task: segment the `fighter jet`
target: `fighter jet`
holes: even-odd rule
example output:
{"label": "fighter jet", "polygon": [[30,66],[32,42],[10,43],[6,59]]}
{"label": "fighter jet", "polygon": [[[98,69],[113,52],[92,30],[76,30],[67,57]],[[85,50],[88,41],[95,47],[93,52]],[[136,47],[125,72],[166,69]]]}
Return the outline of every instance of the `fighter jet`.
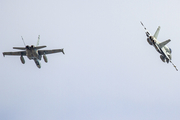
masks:
{"label": "fighter jet", "polygon": [[22,64],[25,64],[25,61],[23,56],[27,56],[29,59],[30,60],[34,60],[35,63],[38,68],[41,68],[40,59],[41,61],[42,55],[44,60],[47,64],[48,60],[46,54],[50,54],[54,53],[61,52],[64,54],[65,54],[63,49],[59,49],[47,50],[39,50],[39,49],[47,47],[45,46],[38,46],[39,44],[40,36],[39,34],[37,44],[36,46],[32,45],[30,46],[26,45],[22,36],[21,36],[24,43],[25,47],[13,47],[13,49],[17,49],[22,50],[24,51],[12,52],[3,52],[3,56],[7,55],[11,55],[20,56],[20,61],[21,59]]}
{"label": "fighter jet", "polygon": [[171,54],[172,52],[171,48],[167,47],[166,44],[168,44],[171,40],[169,39],[163,42],[159,42],[157,39],[160,29],[160,26],[158,27],[154,35],[153,36],[151,35],[141,21],[141,25],[144,27],[146,36],[147,36],[147,42],[151,45],[153,45],[157,52],[161,54],[160,57],[160,58],[163,62],[172,63],[172,64],[175,68],[177,70],[178,72],[178,70],[174,64],[173,64],[171,60],[172,58]]}

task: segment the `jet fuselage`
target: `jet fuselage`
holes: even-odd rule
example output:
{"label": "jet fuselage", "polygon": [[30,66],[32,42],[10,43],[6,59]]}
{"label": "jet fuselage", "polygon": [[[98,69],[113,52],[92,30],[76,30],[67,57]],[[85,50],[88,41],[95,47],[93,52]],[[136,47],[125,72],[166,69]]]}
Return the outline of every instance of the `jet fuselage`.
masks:
{"label": "jet fuselage", "polygon": [[172,64],[175,68],[177,70],[178,72],[178,70],[174,64],[173,64],[171,60],[172,59],[171,52],[172,54],[172,50],[168,47],[165,45],[167,44],[172,40],[168,39],[168,40],[161,42],[160,43],[157,39],[160,29],[160,26],[159,26],[153,36],[150,34],[142,22],[140,22],[143,27],[144,27],[145,33],[147,37],[147,42],[151,45],[153,45],[157,52],[158,52],[162,55],[160,55],[160,59],[164,62],[170,63],[168,62],[172,63]]}
{"label": "jet fuselage", "polygon": [[13,47],[13,49],[23,50],[24,51],[8,52],[3,52],[3,56],[8,55],[16,55],[20,56],[20,61],[21,59],[22,64],[25,64],[25,61],[24,56],[27,56],[29,60],[34,60],[35,63],[38,68],[41,68],[40,61],[42,57],[42,55],[44,60],[47,64],[48,60],[46,54],[52,54],[56,53],[61,52],[64,54],[65,54],[63,49],[59,49],[45,50],[38,50],[44,48],[47,46],[38,46],[39,44],[40,36],[39,34],[37,44],[36,46],[32,45],[30,46],[25,44],[24,40],[23,39],[22,37],[22,41],[23,40],[25,47]]}
{"label": "jet fuselage", "polygon": [[42,57],[40,54],[39,56],[38,49],[34,48],[33,44],[31,47],[27,46],[26,47],[26,55],[31,61],[33,59],[35,63],[38,68],[41,68],[41,63],[40,65],[39,59],[40,61]]}
{"label": "jet fuselage", "polygon": [[37,59],[41,60],[41,55],[39,55],[38,50],[32,47],[28,47],[30,48],[26,48],[26,55],[30,60],[33,59]]}
{"label": "jet fuselage", "polygon": [[[165,45],[166,46],[161,47],[159,46],[160,42],[153,36],[149,36],[151,37],[147,38],[148,42],[152,45],[153,45],[157,52],[158,52],[162,55],[166,57],[166,59],[169,59],[166,61],[170,61],[172,57],[171,56],[171,49]],[[164,52],[166,52],[167,56],[166,56]]]}

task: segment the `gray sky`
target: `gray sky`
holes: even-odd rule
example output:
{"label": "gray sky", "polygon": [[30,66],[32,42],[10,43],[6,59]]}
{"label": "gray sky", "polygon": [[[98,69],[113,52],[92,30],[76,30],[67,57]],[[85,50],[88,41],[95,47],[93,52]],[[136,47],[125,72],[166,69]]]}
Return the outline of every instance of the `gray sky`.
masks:
{"label": "gray sky", "polygon": [[38,69],[34,62],[25,57],[26,63],[22,64],[19,57],[14,56],[1,57],[0,64],[0,119],[5,120],[107,120],[161,120],[179,120],[180,118],[180,86],[180,74],[175,70],[171,64],[163,63],[154,48],[147,43],[145,34],[143,28],[140,23],[141,20],[153,35],[158,26],[162,26],[158,38],[159,42],[169,39],[173,40],[167,45],[172,49],[172,58],[174,63],[180,68],[180,59],[179,55],[180,47],[180,38],[179,34],[180,30],[180,13],[179,0],[129,0],[124,1],[120,0],[30,0],[32,1],[16,0],[12,1],[8,0],[1,0],[0,3],[0,42],[1,40],[0,48],[1,52],[10,51],[18,51],[11,48],[14,47],[22,47],[23,43],[20,36],[23,36],[27,45],[36,45],[38,35],[41,35],[40,45],[47,45],[47,49],[64,48],[66,54],[59,53],[48,56],[48,64],[41,60],[42,69]]}

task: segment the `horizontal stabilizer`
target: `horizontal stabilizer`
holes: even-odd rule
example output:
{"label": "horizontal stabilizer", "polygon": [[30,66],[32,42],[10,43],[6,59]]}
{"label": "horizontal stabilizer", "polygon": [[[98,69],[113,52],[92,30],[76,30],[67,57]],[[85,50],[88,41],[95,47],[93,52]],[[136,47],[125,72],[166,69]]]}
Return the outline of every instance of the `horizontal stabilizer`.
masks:
{"label": "horizontal stabilizer", "polygon": [[[26,50],[26,47],[13,47],[13,49]],[[47,47],[45,46],[36,46],[38,47],[34,47],[34,49],[39,49]]]}
{"label": "horizontal stabilizer", "polygon": [[170,39],[169,39],[165,41],[160,43],[159,46],[161,48],[165,46],[165,45],[171,41]]}
{"label": "horizontal stabilizer", "polygon": [[25,50],[27,48],[23,47],[13,47],[13,49]]}
{"label": "horizontal stabilizer", "polygon": [[38,49],[39,49],[47,47],[45,46],[37,46],[33,48]]}

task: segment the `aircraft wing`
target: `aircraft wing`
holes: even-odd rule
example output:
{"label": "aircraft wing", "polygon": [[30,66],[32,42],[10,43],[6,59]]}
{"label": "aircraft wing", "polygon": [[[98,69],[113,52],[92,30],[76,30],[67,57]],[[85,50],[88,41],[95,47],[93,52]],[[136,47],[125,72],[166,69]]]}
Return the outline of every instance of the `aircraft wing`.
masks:
{"label": "aircraft wing", "polygon": [[160,29],[160,26],[159,26],[156,31],[154,35],[155,38],[157,39]]}
{"label": "aircraft wing", "polygon": [[40,55],[47,54],[51,54],[61,52],[64,54],[65,54],[63,49],[55,49],[51,50],[38,50],[39,54]]}
{"label": "aircraft wing", "polygon": [[163,42],[159,43],[159,47],[162,48],[163,47],[171,41],[169,38],[168,40],[167,40]]}
{"label": "aircraft wing", "polygon": [[17,52],[3,52],[3,56],[8,55],[16,55],[21,56],[22,55],[26,55],[26,51],[19,51]]}

